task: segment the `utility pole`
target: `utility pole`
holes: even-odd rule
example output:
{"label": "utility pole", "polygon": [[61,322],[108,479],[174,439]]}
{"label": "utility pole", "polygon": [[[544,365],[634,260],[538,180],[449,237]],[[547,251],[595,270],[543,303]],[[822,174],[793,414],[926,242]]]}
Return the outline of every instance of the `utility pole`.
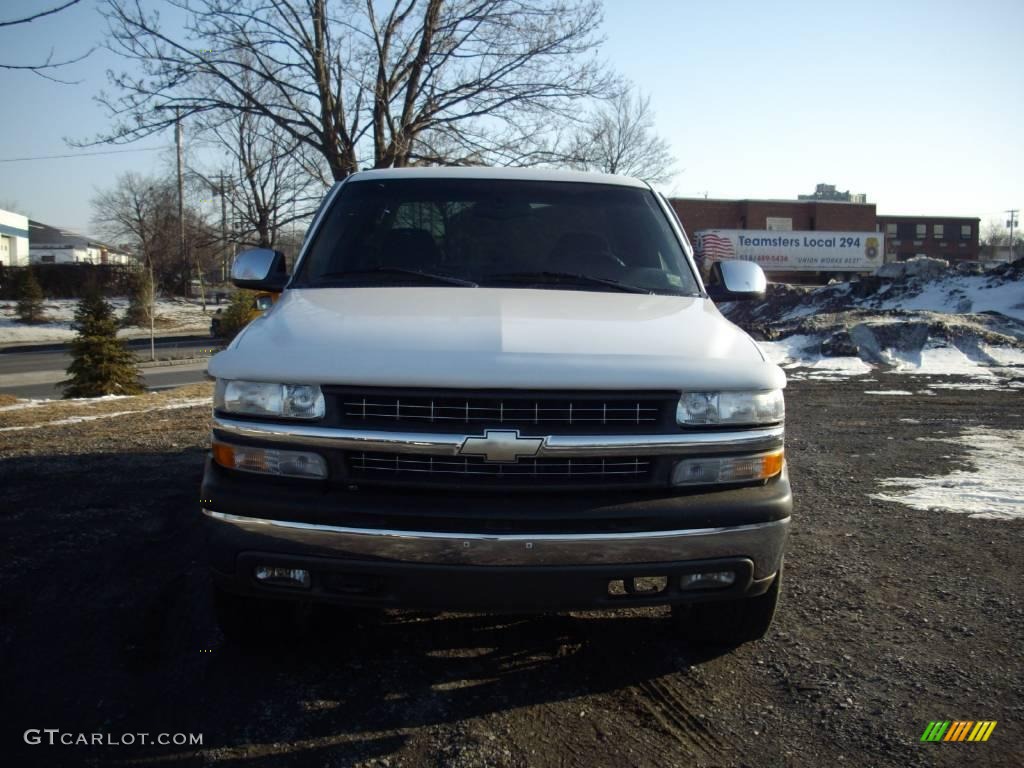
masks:
{"label": "utility pole", "polygon": [[175,137],[177,161],[177,186],[179,230],[179,258],[184,264],[186,257],[184,206],[183,155],[183,130],[179,107],[175,107]]}
{"label": "utility pole", "polygon": [[[180,112],[180,107],[175,107],[175,132],[177,159],[178,214],[179,218],[179,251],[182,262],[187,262],[188,258],[186,247],[186,234],[184,212],[184,186],[183,163],[183,127]],[[205,289],[201,267],[196,256],[195,265],[199,281],[201,301],[204,314],[207,309],[206,304]],[[192,286],[189,285],[189,293]]]}
{"label": "utility pole", "polygon": [[151,352],[151,361],[156,362],[155,349],[155,300],[156,302],[155,287],[154,270],[153,266],[152,253],[148,253],[147,258],[149,271],[150,289],[150,330]]}
{"label": "utility pole", "polygon": [[226,189],[226,181],[224,172],[221,170],[220,177],[221,211],[222,217],[221,225],[222,235],[221,270],[221,278],[222,282],[227,282],[229,266],[228,257],[228,239],[227,216]]}
{"label": "utility pole", "polygon": [[1017,223],[1017,215],[1020,209],[1010,209],[1005,212],[1010,215],[1005,225],[1009,228],[1009,262],[1013,263],[1014,259],[1013,249],[1014,245],[1014,229]]}

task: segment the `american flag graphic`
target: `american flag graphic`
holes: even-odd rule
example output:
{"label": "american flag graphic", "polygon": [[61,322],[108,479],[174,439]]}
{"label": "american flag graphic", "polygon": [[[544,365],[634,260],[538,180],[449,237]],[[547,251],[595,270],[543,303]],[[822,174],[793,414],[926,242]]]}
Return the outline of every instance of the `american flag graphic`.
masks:
{"label": "american flag graphic", "polygon": [[735,257],[735,250],[733,244],[729,238],[712,233],[704,233],[701,238],[701,250],[702,256],[706,259],[718,260],[719,259],[730,259]]}

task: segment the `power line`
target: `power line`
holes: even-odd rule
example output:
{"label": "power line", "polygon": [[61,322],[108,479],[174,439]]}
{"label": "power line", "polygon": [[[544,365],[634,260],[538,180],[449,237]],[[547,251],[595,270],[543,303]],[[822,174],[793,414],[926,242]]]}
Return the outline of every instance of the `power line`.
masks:
{"label": "power line", "polygon": [[67,154],[29,157],[9,158],[0,159],[0,163],[6,163],[41,160],[62,159],[93,156],[163,150],[166,147],[151,147],[149,148],[142,148],[118,150],[113,150]]}

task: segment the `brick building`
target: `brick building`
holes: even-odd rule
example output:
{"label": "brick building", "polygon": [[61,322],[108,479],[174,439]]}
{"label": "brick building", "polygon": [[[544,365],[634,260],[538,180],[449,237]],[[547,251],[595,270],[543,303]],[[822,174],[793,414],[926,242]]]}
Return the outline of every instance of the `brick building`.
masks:
{"label": "brick building", "polygon": [[743,229],[766,230],[876,232],[876,209],[874,203],[860,204],[824,201],[764,200],[723,200],[696,198],[674,198],[669,201],[682,221],[688,235],[692,240],[694,232],[707,229]]}
{"label": "brick building", "polygon": [[980,220],[976,218],[913,216],[878,216],[878,231],[885,233],[886,261],[904,260],[913,256],[922,255],[954,261],[975,261],[980,259],[979,230]]}

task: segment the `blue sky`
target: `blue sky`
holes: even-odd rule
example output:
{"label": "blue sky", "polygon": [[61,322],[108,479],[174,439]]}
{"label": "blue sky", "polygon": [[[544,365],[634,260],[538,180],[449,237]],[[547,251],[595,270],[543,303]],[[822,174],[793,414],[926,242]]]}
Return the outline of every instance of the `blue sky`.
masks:
{"label": "blue sky", "polygon": [[[651,95],[659,133],[670,141],[683,171],[664,190],[682,196],[794,198],[824,181],[868,196],[881,213],[970,215],[986,221],[1003,219],[1004,208],[1023,208],[1024,110],[1024,2],[1017,0],[858,2],[607,0],[604,55],[612,66]],[[108,120],[92,96],[106,85],[105,70],[122,66],[115,56],[99,48],[90,58],[61,72],[60,77],[82,81],[70,86],[51,83],[28,73],[0,71],[0,92],[8,109],[0,127],[0,159],[80,152],[65,145],[64,137],[85,138],[104,130]],[[0,162],[0,202],[17,201],[27,213],[45,222],[89,230],[91,197],[123,171],[151,172],[173,164],[171,133],[139,144],[164,150],[34,162]],[[56,57],[77,55],[102,41],[104,25],[92,0],[32,25],[0,30],[0,62],[23,62],[44,59],[52,46]],[[52,6],[57,0],[9,0],[2,4],[1,19]]]}

